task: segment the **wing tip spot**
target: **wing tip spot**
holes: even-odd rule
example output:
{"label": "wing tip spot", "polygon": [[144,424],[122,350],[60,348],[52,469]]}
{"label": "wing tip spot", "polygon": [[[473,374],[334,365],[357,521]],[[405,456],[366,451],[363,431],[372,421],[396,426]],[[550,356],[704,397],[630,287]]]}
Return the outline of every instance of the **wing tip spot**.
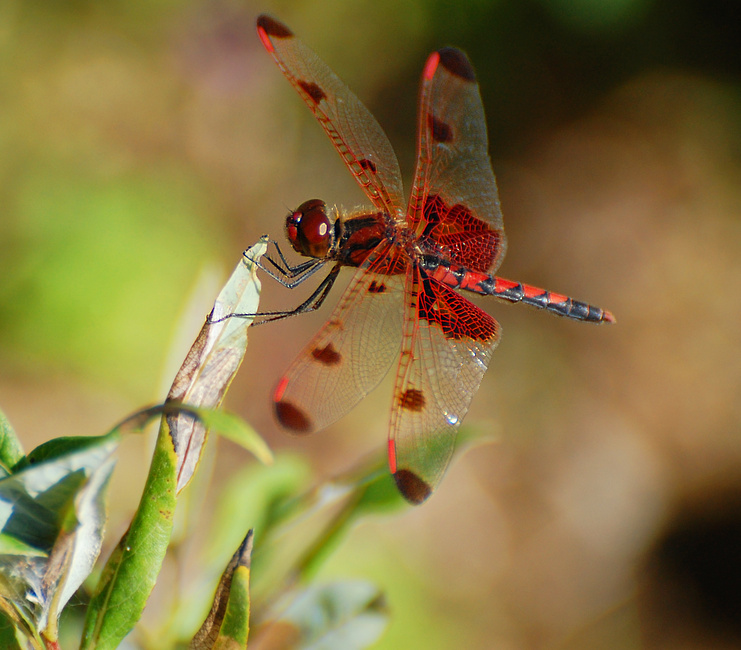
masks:
{"label": "wing tip spot", "polygon": [[440,62],[446,70],[452,74],[464,80],[473,82],[477,79],[473,68],[465,53],[456,48],[447,47],[438,51]]}
{"label": "wing tip spot", "polygon": [[404,469],[400,469],[393,474],[398,489],[402,496],[410,503],[414,505],[418,505],[422,503],[431,495],[432,491],[431,486],[416,474],[410,470]]}
{"label": "wing tip spot", "polygon": [[261,14],[257,20],[257,26],[259,30],[268,36],[279,38],[285,38],[292,37],[294,34],[287,26],[277,20],[266,14]]}
{"label": "wing tip spot", "polygon": [[306,434],[311,432],[313,428],[312,424],[307,415],[301,409],[287,401],[278,400],[274,403],[276,416],[281,425],[295,433],[300,434]]}

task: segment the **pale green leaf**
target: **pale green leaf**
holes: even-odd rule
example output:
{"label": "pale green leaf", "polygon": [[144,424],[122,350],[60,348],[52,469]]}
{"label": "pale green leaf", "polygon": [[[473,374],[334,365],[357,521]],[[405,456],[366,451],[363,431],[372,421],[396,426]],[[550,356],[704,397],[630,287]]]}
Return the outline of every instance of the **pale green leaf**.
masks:
{"label": "pale green leaf", "polygon": [[32,453],[29,458],[46,458],[41,462],[36,462],[0,481],[0,521],[3,531],[3,546],[9,554],[0,556],[1,594],[41,631],[46,631],[47,638],[56,639],[56,627],[62,608],[89,574],[100,551],[105,520],[104,494],[115,461],[112,455],[119,443],[119,435],[112,434],[104,437],[67,439],[53,451],[55,446],[46,444],[39,454]]}
{"label": "pale green leaf", "polygon": [[[167,399],[199,408],[215,408],[220,405],[227,390],[241,363],[247,346],[247,330],[253,319],[246,314],[257,314],[261,284],[256,273],[257,267],[254,263],[267,249],[267,239],[263,238],[254,246],[246,251],[216,300],[211,314],[190,350],[175,379]],[[181,413],[167,418],[177,458],[178,493],[189,482],[197,466],[208,432],[208,428],[187,414]]]}

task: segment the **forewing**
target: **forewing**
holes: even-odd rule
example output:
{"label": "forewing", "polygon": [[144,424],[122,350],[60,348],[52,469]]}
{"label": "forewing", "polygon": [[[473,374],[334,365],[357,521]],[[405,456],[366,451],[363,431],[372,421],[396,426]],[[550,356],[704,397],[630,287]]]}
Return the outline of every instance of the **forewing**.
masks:
{"label": "forewing", "polygon": [[439,484],[453,454],[456,434],[482,379],[499,338],[499,325],[492,317],[439,281],[422,275],[415,269],[408,279],[408,302],[401,353],[392,406],[389,445],[389,464],[400,492],[411,503],[418,504],[424,501]]}
{"label": "forewing", "polygon": [[376,272],[387,265],[389,244],[384,241],[372,252],[356,274],[328,321],[288,369],[275,390],[274,401],[277,419],[288,429],[299,434],[310,433],[328,426],[349,412],[385,376],[400,348],[402,324],[403,275],[386,275]]}
{"label": "forewing", "polygon": [[488,141],[484,111],[474,71],[465,54],[455,48],[446,48],[431,54],[424,68],[421,85],[418,121],[418,156],[407,221],[431,250],[439,249],[449,260],[481,272],[493,272],[502,260],[506,246],[497,188],[488,153]]}
{"label": "forewing", "polygon": [[258,34],[264,46],[273,57],[281,70],[309,107],[327,134],[351,172],[373,203],[380,209],[400,220],[406,211],[400,170],[396,156],[384,132],[371,113],[327,65],[283,24],[268,16],[262,15],[257,20]]}

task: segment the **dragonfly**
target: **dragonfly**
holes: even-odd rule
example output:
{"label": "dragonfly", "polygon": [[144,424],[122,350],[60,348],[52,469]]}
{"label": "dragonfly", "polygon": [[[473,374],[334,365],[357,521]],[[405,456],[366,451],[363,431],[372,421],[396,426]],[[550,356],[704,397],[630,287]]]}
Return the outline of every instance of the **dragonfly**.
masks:
{"label": "dragonfly", "polygon": [[276,318],[317,309],[324,301],[343,267],[355,268],[354,277],[327,321],[278,381],[273,397],[277,421],[293,433],[306,434],[325,428],[344,416],[378,385],[398,358],[389,424],[388,464],[401,496],[414,505],[424,502],[439,485],[453,455],[457,431],[481,382],[500,337],[499,322],[460,293],[465,291],[531,306],[575,320],[597,323],[615,323],[613,313],[563,295],[493,275],[504,257],[506,242],[496,182],[489,158],[485,115],[474,70],[465,53],[450,46],[431,53],[423,69],[418,111],[417,160],[408,202],[405,198],[399,164],[389,140],[375,118],[338,76],[284,24],[265,14],[256,21],[260,41],[318,121],[373,207],[349,212],[312,198],[287,215],[284,229],[292,249],[309,259],[292,267],[278,247],[279,259],[261,267],[291,289],[324,267],[330,270],[309,298],[293,311],[276,313]]}

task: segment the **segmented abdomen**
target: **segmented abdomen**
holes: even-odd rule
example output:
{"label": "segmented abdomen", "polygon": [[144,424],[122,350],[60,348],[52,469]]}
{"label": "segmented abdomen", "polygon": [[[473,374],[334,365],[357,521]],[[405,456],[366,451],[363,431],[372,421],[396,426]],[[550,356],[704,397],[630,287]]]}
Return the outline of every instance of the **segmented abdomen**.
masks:
{"label": "segmented abdomen", "polygon": [[548,291],[544,289],[469,270],[464,267],[446,264],[434,256],[422,256],[420,267],[434,278],[455,289],[461,289],[484,295],[491,295],[510,302],[520,302],[558,315],[577,320],[592,322],[615,322],[614,316],[610,312],[584,302],[575,300],[565,295]]}

